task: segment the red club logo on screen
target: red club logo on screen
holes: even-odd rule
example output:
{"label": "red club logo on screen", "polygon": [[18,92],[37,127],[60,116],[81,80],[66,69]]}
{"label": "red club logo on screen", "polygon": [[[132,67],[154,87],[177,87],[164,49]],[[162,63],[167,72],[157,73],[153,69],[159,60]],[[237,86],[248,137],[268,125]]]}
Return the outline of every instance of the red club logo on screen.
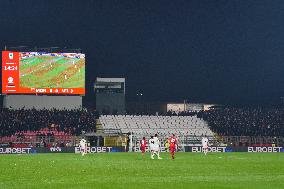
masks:
{"label": "red club logo on screen", "polygon": [[14,81],[13,77],[9,77],[8,80],[8,84],[13,84],[14,82],[12,81]]}
{"label": "red club logo on screen", "polygon": [[9,59],[11,59],[12,61],[13,57],[13,53],[9,53]]}

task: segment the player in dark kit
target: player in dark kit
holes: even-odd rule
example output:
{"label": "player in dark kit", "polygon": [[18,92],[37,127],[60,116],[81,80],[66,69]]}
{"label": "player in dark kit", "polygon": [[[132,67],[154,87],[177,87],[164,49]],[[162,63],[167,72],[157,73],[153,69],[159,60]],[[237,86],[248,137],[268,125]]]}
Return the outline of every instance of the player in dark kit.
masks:
{"label": "player in dark kit", "polygon": [[147,142],[144,136],[143,138],[140,142],[140,147],[143,157],[146,150]]}
{"label": "player in dark kit", "polygon": [[176,139],[174,134],[171,134],[173,135],[169,138],[168,142],[169,140],[170,148],[170,153],[172,157],[172,159],[176,158],[174,156],[176,150],[177,144],[177,139]]}

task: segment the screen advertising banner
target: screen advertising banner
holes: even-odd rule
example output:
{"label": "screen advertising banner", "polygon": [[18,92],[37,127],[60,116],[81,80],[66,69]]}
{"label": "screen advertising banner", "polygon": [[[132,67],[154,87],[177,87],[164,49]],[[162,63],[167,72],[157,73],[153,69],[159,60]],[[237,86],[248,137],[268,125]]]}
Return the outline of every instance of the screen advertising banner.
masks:
{"label": "screen advertising banner", "polygon": [[85,54],[77,53],[56,53],[34,52],[24,52],[2,51],[2,94],[53,94],[59,94],[63,95],[67,94],[74,95],[85,95]]}

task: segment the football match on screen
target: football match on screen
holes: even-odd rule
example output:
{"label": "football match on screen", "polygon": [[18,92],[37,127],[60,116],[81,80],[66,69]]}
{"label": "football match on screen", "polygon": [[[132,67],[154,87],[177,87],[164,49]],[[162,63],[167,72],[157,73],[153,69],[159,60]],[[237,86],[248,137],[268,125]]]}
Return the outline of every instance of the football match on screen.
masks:
{"label": "football match on screen", "polygon": [[165,0],[148,1],[144,0],[108,0],[65,0],[57,1],[16,0],[0,2],[0,51],[1,55],[0,70],[1,80],[0,111],[0,189],[284,189],[284,55],[284,1],[278,0],[183,0],[179,1]]}
{"label": "football match on screen", "polygon": [[79,88],[84,88],[85,82],[85,59],[84,54],[68,53],[49,53],[31,52],[29,53],[20,53],[20,87],[33,88],[31,87],[42,88],[54,88],[59,87],[66,88],[70,87]]}

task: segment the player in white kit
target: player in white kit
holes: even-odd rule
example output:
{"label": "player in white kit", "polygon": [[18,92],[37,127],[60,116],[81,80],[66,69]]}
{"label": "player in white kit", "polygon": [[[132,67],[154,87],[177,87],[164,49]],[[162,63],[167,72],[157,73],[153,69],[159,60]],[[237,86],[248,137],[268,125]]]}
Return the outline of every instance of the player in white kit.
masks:
{"label": "player in white kit", "polygon": [[208,138],[207,137],[203,137],[202,140],[202,148],[205,155],[207,155],[208,149]]}
{"label": "player in white kit", "polygon": [[159,156],[160,148],[160,142],[157,136],[157,134],[155,134],[155,136],[153,138],[154,142],[153,149],[154,152],[152,156],[150,157],[153,159],[154,159],[154,155],[157,155],[158,159],[163,159]]}
{"label": "player in white kit", "polygon": [[87,147],[86,142],[87,142],[83,137],[80,141],[80,145],[82,157],[83,156],[87,153]]}
{"label": "player in white kit", "polygon": [[154,154],[154,142],[155,144],[154,139],[152,135],[149,141],[149,146],[151,154],[151,159],[154,159],[154,156],[153,158]]}

